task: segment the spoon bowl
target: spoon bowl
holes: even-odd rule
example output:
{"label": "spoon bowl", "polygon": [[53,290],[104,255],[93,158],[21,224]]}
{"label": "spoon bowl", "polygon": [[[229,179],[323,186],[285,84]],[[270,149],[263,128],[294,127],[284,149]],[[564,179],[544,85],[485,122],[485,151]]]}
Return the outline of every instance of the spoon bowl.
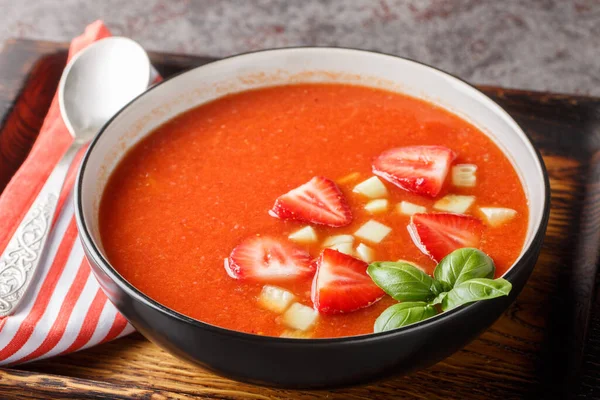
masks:
{"label": "spoon bowl", "polygon": [[75,140],[84,142],[89,141],[102,125],[120,109],[132,99],[144,91],[150,82],[152,73],[149,59],[145,51],[136,41],[123,37],[111,37],[99,41],[77,54],[66,67],[61,78],[58,91],[59,105],[66,126]]}

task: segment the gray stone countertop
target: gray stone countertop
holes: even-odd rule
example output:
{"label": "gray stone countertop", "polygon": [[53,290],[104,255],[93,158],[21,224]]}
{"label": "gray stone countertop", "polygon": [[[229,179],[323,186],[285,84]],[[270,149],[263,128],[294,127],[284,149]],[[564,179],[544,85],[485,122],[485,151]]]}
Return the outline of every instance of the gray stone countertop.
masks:
{"label": "gray stone countertop", "polygon": [[407,57],[438,67],[473,83],[536,90],[600,96],[600,0],[353,0],[341,1],[297,0],[223,0],[0,0],[0,42],[12,37],[65,41],[80,33],[87,24],[97,19],[103,19],[114,34],[128,36],[138,41],[149,50],[217,56],[223,56],[264,48],[306,45],[330,45],[375,50]]}

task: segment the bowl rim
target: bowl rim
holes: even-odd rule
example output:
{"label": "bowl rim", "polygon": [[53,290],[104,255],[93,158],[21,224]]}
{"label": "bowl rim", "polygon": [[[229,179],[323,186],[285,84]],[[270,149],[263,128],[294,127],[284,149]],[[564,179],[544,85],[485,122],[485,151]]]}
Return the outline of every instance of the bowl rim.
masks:
{"label": "bowl rim", "polygon": [[79,236],[89,258],[121,289],[136,300],[151,308],[172,318],[201,329],[247,341],[270,342],[284,344],[293,343],[311,345],[347,345],[387,339],[425,329],[430,325],[443,323],[450,318],[459,318],[464,314],[485,306],[485,302],[469,303],[419,322],[384,332],[329,338],[313,338],[301,339],[259,335],[226,328],[189,317],[158,302],[128,282],[110,263],[102,254],[92,236],[83,216],[83,199],[82,184],[86,166],[100,138],[112,123],[122,112],[135,104],[139,99],[158,87],[165,84],[178,77],[209,65],[258,53],[278,52],[284,50],[340,50],[391,57],[416,64],[420,67],[432,69],[473,89],[498,107],[498,111],[514,123],[524,135],[524,138],[532,150],[543,176],[543,208],[542,217],[527,248],[525,248],[518,260],[502,277],[512,282],[525,266],[529,257],[543,241],[548,223],[550,211],[550,186],[548,173],[540,152],[533,144],[529,136],[507,111],[503,107],[472,84],[439,68],[409,58],[377,51],[335,46],[292,46],[245,52],[214,60],[196,67],[179,72],[168,77],[137,96],[124,106],[104,124],[90,143],[82,159],[76,178],[74,192],[74,207]]}

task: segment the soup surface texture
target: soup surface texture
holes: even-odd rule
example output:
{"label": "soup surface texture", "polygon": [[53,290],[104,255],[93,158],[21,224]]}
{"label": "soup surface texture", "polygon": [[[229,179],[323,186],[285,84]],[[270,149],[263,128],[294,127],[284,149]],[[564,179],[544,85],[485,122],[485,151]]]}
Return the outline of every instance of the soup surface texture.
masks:
{"label": "soup surface texture", "polygon": [[[421,266],[431,275],[435,263],[415,246],[407,229],[411,217],[398,212],[396,205],[403,201],[414,203],[434,213],[433,204],[447,194],[475,196],[475,201],[466,213],[483,219],[479,207],[505,207],[516,211],[516,218],[497,227],[486,226],[479,248],[492,257],[496,266],[496,277],[501,276],[519,256],[525,239],[528,219],[527,200],[518,175],[503,152],[477,128],[455,115],[428,102],[384,90],[341,84],[297,84],[244,92],[227,96],[184,113],[157,129],[128,153],[114,171],[105,190],[100,209],[100,229],[103,245],[110,263],[130,283],[155,300],[181,313],[204,322],[235,330],[277,337],[286,331],[279,314],[261,307],[257,299],[265,283],[235,280],[228,275],[223,265],[233,249],[245,239],[257,234],[286,239],[288,235],[307,225],[302,222],[277,219],[268,213],[277,197],[319,175],[335,181],[349,204],[353,217],[352,224],[337,228],[313,225],[319,239],[317,243],[300,245],[314,258],[319,256],[324,238],[331,235],[352,234],[371,218],[392,229],[380,243],[363,242],[373,249],[376,260],[408,260]],[[371,199],[352,191],[357,184],[373,176],[372,160],[387,149],[414,145],[440,145],[453,150],[457,156],[453,164],[474,164],[477,168],[475,187],[458,187],[452,184],[450,172],[439,195],[433,198],[405,191],[384,180],[389,206],[388,211],[374,215],[363,208]],[[322,314],[308,335],[317,338],[346,336],[372,333],[375,319],[395,301],[387,296],[372,305],[354,312],[332,315]],[[300,303],[312,308],[310,278],[275,284],[294,293]]]}

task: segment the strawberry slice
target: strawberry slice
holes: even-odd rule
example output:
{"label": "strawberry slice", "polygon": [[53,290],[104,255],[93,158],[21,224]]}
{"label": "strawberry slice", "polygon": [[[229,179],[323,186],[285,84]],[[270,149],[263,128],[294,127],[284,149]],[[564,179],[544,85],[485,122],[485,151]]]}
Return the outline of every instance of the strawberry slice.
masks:
{"label": "strawberry slice", "polygon": [[350,312],[369,306],[383,297],[384,293],[372,280],[366,273],[368,264],[355,258],[332,249],[325,249],[316,261],[317,271],[313,280],[311,296],[315,309],[322,313],[330,314]]}
{"label": "strawberry slice", "polygon": [[467,215],[448,213],[420,213],[412,215],[408,230],[413,241],[420,250],[437,262],[456,249],[467,247],[478,247],[480,242],[484,226],[482,222],[477,218]]}
{"label": "strawberry slice", "polygon": [[348,204],[342,193],[335,183],[331,180],[323,177],[316,176],[306,183],[279,197],[276,201],[273,207],[269,212],[271,216],[282,219],[289,219],[307,222],[317,224],[327,225],[333,227],[340,227],[348,225],[352,220],[352,215]]}
{"label": "strawberry slice", "polygon": [[457,155],[451,150],[442,146],[407,146],[388,150],[381,154],[373,161],[372,168],[374,174],[379,176],[405,190],[422,195],[434,197],[438,195],[442,188],[450,167]]}
{"label": "strawberry slice", "polygon": [[224,265],[228,275],[235,279],[249,280],[263,282],[281,281],[312,277],[316,268],[311,262],[310,255],[300,247],[288,242],[265,236],[253,236],[245,240],[233,249],[228,259],[225,259]]}

